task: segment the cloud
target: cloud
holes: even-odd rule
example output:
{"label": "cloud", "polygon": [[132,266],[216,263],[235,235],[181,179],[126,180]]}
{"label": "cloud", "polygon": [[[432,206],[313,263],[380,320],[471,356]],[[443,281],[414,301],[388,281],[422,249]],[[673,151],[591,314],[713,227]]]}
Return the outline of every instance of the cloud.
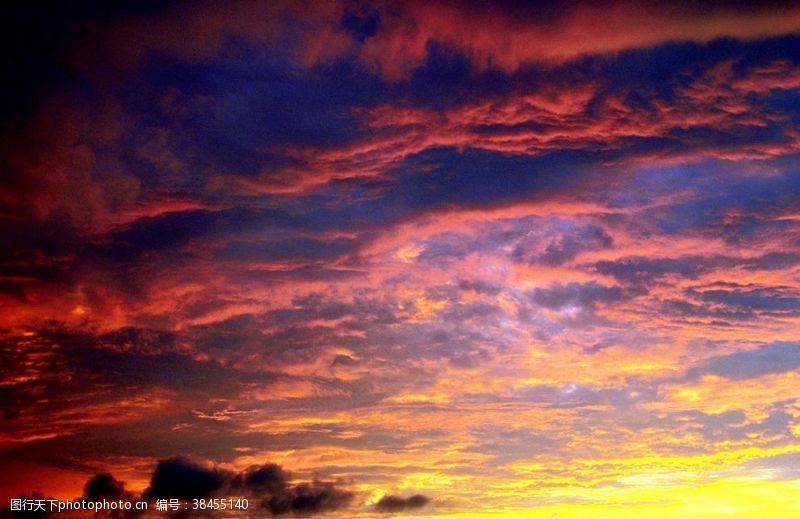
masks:
{"label": "cloud", "polygon": [[797,314],[800,310],[800,296],[795,290],[789,290],[785,287],[740,287],[734,286],[727,289],[723,288],[717,289],[691,290],[688,294],[706,303],[723,305],[727,307],[768,313]]}
{"label": "cloud", "polygon": [[227,487],[236,492],[243,492],[261,502],[261,506],[274,515],[293,513],[299,515],[311,515],[340,509],[349,505],[355,496],[352,492],[339,488],[335,483],[315,480],[310,482],[290,483],[290,477],[279,465],[270,463],[235,474],[217,469],[210,469],[183,458],[172,458],[159,462],[152,476],[150,485],[143,495],[146,499],[165,498],[175,498],[184,499],[203,498],[224,493]]}
{"label": "cloud", "polygon": [[[502,490],[519,481],[507,462],[525,460],[536,488],[483,496],[485,508],[522,508],[543,492],[584,498],[589,482],[624,483],[612,458],[631,458],[631,468],[679,456],[709,455],[794,441],[798,409],[770,405],[797,396],[788,376],[797,366],[795,341],[800,256],[798,16],[790,4],[668,4],[472,2],[232,2],[193,5],[153,2],[136,9],[78,7],[61,22],[51,15],[54,34],[9,35],[22,63],[57,65],[20,68],[20,104],[0,136],[0,242],[12,244],[0,251],[0,401],[2,461],[33,468],[11,471],[0,483],[10,496],[43,480],[70,487],[97,472],[84,490],[87,495],[117,495],[126,489],[106,469],[157,495],[220,496],[235,488],[268,514],[323,513],[352,506],[357,489],[404,488],[435,473],[463,484],[440,499],[454,510],[472,505],[472,480]],[[382,507],[409,511],[419,499],[387,495]],[[236,473],[210,467],[246,467],[263,451],[275,462]],[[29,27],[16,8],[5,25]],[[20,52],[56,52],[58,56],[25,58]]]}
{"label": "cloud", "polygon": [[[766,2],[753,6],[714,4],[700,9],[684,3],[668,7],[658,1],[648,1],[637,7],[591,2],[541,2],[534,4],[500,1],[489,6],[476,2],[441,1],[433,5],[412,0],[400,2],[329,2],[324,9],[309,9],[306,2],[275,2],[265,7],[245,1],[231,2],[222,9],[214,3],[190,9],[178,4],[147,4],[136,9],[105,8],[106,23],[90,25],[87,36],[77,39],[77,49],[89,63],[104,63],[113,78],[147,63],[147,58],[157,53],[182,60],[201,62],[226,51],[232,40],[254,47],[280,47],[284,58],[305,70],[328,66],[344,58],[355,59],[360,69],[370,70],[393,82],[406,79],[430,59],[431,48],[438,45],[457,50],[477,71],[513,72],[533,63],[556,63],[590,54],[609,54],[635,48],[647,48],[674,41],[706,42],[723,37],[749,40],[796,32],[800,23],[788,2]],[[93,16],[78,9],[59,16],[61,22],[34,32],[47,43],[46,65],[55,60],[55,44],[66,45],[73,28]],[[167,29],[174,26],[184,27],[189,39],[172,37]],[[607,26],[594,23],[600,16],[610,21]],[[100,38],[105,43],[101,49],[90,44]],[[127,12],[138,11],[139,16],[119,16]]]}
{"label": "cloud", "polygon": [[[537,228],[536,234],[545,234],[552,239],[544,248],[544,250],[532,250],[528,247],[534,244],[524,241],[517,246],[512,253],[512,257],[516,260],[531,263],[539,263],[549,266],[558,266],[572,260],[582,252],[610,248],[613,244],[613,238],[605,232],[602,228],[595,225],[575,226],[568,223],[563,223],[555,227],[559,230],[564,230],[560,234],[546,228],[544,233]],[[552,237],[554,233],[556,235],[553,240]],[[529,233],[534,235],[534,230]]]}
{"label": "cloud", "polygon": [[262,506],[275,516],[290,513],[301,515],[309,515],[337,510],[349,506],[355,495],[350,491],[339,488],[335,483],[315,480],[311,482],[298,483],[293,485],[289,483],[291,477],[277,464],[270,463],[257,467],[253,467],[238,474],[232,479],[230,485],[234,490],[246,492],[260,500]]}
{"label": "cloud", "polygon": [[[166,498],[175,498],[184,500],[208,498],[212,496],[243,495],[258,501],[271,515],[292,514],[306,516],[335,511],[349,506],[356,494],[341,488],[334,482],[315,480],[308,482],[290,483],[291,477],[277,464],[269,463],[237,473],[206,467],[183,457],[174,457],[157,462],[149,484],[140,497],[124,489],[124,485],[109,473],[97,473],[86,482],[81,499],[95,502],[104,500],[119,501],[152,500]],[[13,514],[7,507],[0,510],[0,517],[47,517],[50,513],[30,514]],[[112,517],[138,515],[137,510],[123,511],[107,513]],[[31,496],[20,496],[29,499],[45,499],[35,491]]]}
{"label": "cloud", "polygon": [[738,352],[723,356],[713,357],[696,367],[690,369],[687,374],[694,378],[709,374],[721,376],[733,380],[744,380],[756,378],[767,375],[791,372],[800,367],[800,345],[787,342],[777,342],[762,346],[758,349]]}
{"label": "cloud", "polygon": [[593,308],[598,304],[608,304],[623,301],[631,297],[624,289],[618,286],[605,286],[595,282],[583,283],[556,284],[549,287],[533,289],[532,298],[534,302],[551,309],[560,309],[570,305],[588,308]]}
{"label": "cloud", "polygon": [[118,500],[123,498],[126,494],[123,483],[119,482],[110,473],[99,473],[88,480],[84,486],[83,499],[91,501],[97,501],[105,499],[110,500]]}
{"label": "cloud", "polygon": [[278,515],[291,512],[300,515],[307,515],[333,511],[345,507],[352,501],[354,494],[336,487],[333,483],[316,481],[309,483],[303,483],[296,485],[282,494],[273,496],[265,503],[265,507],[273,514]]}
{"label": "cloud", "polygon": [[427,505],[430,501],[429,497],[419,494],[418,494],[405,498],[393,495],[384,495],[375,505],[376,511],[386,513],[394,513],[418,509]]}
{"label": "cloud", "polygon": [[[139,500],[139,496],[130,491],[126,491],[123,483],[117,480],[109,473],[98,473],[89,479],[85,484],[82,499],[86,501],[97,502],[106,500],[109,501],[122,501],[133,502]],[[113,518],[124,517],[137,517],[142,513],[134,508],[130,510],[109,510],[96,512],[101,516],[108,516]]]}
{"label": "cloud", "polygon": [[250,490],[261,493],[267,493],[271,495],[279,495],[285,493],[287,485],[288,476],[278,464],[265,464],[264,466],[252,468],[237,475],[232,481],[232,486],[237,489],[241,488]]}
{"label": "cloud", "polygon": [[226,473],[217,469],[210,469],[183,458],[178,457],[159,461],[152,476],[149,487],[145,490],[144,494],[148,499],[167,498],[190,499],[199,498],[207,498],[220,489],[228,478]]}
{"label": "cloud", "polygon": [[639,285],[648,285],[670,275],[677,275],[683,278],[694,279],[703,273],[718,267],[735,265],[740,262],[733,258],[694,256],[683,256],[675,258],[663,258],[631,257],[610,261],[605,260],[597,262],[596,267],[599,273],[612,276],[620,282]]}

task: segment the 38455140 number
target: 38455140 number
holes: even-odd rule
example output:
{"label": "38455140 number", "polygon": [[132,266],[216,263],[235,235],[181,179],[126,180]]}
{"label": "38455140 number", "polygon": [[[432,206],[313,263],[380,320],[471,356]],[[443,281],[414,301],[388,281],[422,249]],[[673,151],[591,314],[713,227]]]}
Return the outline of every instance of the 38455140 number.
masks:
{"label": "38455140 number", "polygon": [[249,505],[248,499],[244,498],[231,499],[213,498],[207,499],[192,499],[192,510],[246,510]]}

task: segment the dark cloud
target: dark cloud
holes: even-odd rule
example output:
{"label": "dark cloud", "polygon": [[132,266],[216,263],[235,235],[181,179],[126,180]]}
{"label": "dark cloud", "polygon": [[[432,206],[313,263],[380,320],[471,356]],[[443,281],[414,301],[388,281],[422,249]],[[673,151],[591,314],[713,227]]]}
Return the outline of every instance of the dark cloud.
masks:
{"label": "dark cloud", "polygon": [[660,306],[667,312],[673,312],[688,317],[717,319],[721,321],[740,321],[768,317],[777,318],[795,315],[800,311],[800,298],[796,290],[786,287],[745,286],[734,283],[718,283],[714,286],[688,289],[684,291],[687,299],[663,301]]}
{"label": "dark cloud", "polygon": [[764,255],[745,262],[743,267],[749,270],[782,270],[800,264],[800,254],[784,252],[771,252]]}
{"label": "dark cloud", "polygon": [[311,483],[301,483],[289,489],[282,494],[273,496],[263,504],[273,514],[278,515],[291,512],[300,515],[308,515],[337,510],[346,506],[351,502],[354,496],[352,492],[339,489],[333,483],[315,481]]}
{"label": "dark cloud", "polygon": [[228,474],[218,469],[209,469],[184,458],[177,457],[159,461],[153,474],[149,486],[143,494],[148,498],[175,498],[187,500],[197,498],[207,498],[220,489],[229,477]]}
{"label": "dark cloud", "polygon": [[126,494],[123,483],[119,482],[110,473],[98,473],[85,483],[84,488],[83,499],[92,501],[96,501],[105,499],[110,500],[118,500],[123,498]]}
{"label": "dark cloud", "polygon": [[649,284],[668,275],[679,275],[685,278],[693,279],[698,277],[701,273],[725,264],[735,264],[735,260],[726,258],[694,256],[685,256],[677,258],[659,258],[633,257],[612,261],[601,261],[596,264],[596,268],[599,273],[612,276],[621,282],[633,284]]}
{"label": "dark cloud", "polygon": [[800,345],[794,343],[776,342],[761,347],[755,350],[743,351],[711,358],[699,366],[690,369],[687,373],[689,377],[695,378],[709,374],[721,376],[733,380],[745,380],[773,374],[786,373],[800,368]]}
{"label": "dark cloud", "polygon": [[608,248],[613,245],[613,238],[606,233],[603,229],[595,225],[578,226],[562,224],[558,229],[561,233],[546,245],[543,251],[526,247],[527,242],[520,243],[511,254],[515,260],[532,264],[537,263],[549,266],[558,266],[573,259],[579,254],[583,252]]}
{"label": "dark cloud", "polygon": [[331,261],[348,252],[353,252],[360,241],[343,238],[325,241],[306,238],[290,238],[269,242],[231,242],[218,252],[218,258],[225,260],[250,261],[283,261],[290,260],[303,261]]}
{"label": "dark cloud", "polygon": [[[132,492],[126,491],[123,483],[117,480],[109,473],[99,473],[88,480],[84,486],[82,499],[86,501],[98,502],[106,500],[109,501],[123,501],[132,502],[136,501],[140,498]],[[127,517],[137,517],[142,513],[134,508],[130,510],[121,509],[100,511],[96,513],[100,516],[107,516],[112,518]]]}
{"label": "dark cloud", "polygon": [[275,464],[266,464],[260,467],[255,467],[238,474],[231,482],[232,489],[243,490],[260,499],[262,506],[274,515],[293,513],[299,515],[309,515],[336,510],[349,505],[355,495],[351,492],[337,487],[335,483],[315,480],[309,483],[289,484],[290,476],[279,466]]}
{"label": "dark cloud", "polygon": [[[178,457],[160,461],[153,474],[150,485],[143,494],[145,499],[167,498],[192,499],[220,495],[229,488],[235,493],[239,492],[258,500],[265,509],[275,516],[290,513],[298,515],[310,515],[337,510],[350,504],[354,496],[352,492],[338,487],[336,483],[316,480],[310,482],[290,483],[291,477],[278,465],[269,463],[259,467],[254,467],[235,475],[229,472],[214,468],[207,468],[184,458]],[[107,481],[101,481],[94,486],[106,485]]]}
{"label": "dark cloud", "polygon": [[659,305],[662,311],[668,315],[678,315],[693,318],[710,318],[715,319],[717,324],[723,324],[729,321],[735,321],[750,320],[756,318],[756,313],[748,309],[742,309],[723,307],[712,307],[707,305],[697,304],[683,300],[667,300]]}
{"label": "dark cloud", "polygon": [[[477,102],[481,99],[501,97],[512,92],[514,85],[514,77],[492,70],[478,71],[466,56],[451,46],[434,41],[429,41],[426,46],[426,59],[411,74],[407,82],[403,83],[399,92],[413,106],[421,107],[444,111]],[[474,129],[476,133],[482,131],[479,127]]]}
{"label": "dark cloud", "polygon": [[266,464],[260,467],[252,468],[239,474],[233,479],[232,484],[233,488],[239,488],[248,489],[259,493],[264,492],[274,495],[283,493],[285,491],[289,477],[278,464]]}
{"label": "dark cloud", "polygon": [[461,280],[458,285],[461,290],[473,290],[478,293],[493,296],[498,295],[503,289],[502,285],[481,280]]}
{"label": "dark cloud", "polygon": [[608,304],[629,299],[632,295],[620,286],[605,286],[593,281],[588,283],[579,283],[557,284],[544,288],[536,288],[532,293],[532,298],[534,302],[551,309],[560,309],[571,305],[580,307],[591,308],[599,304]]}
{"label": "dark cloud", "polygon": [[734,287],[730,289],[715,289],[693,290],[688,291],[688,295],[695,297],[704,302],[711,304],[717,304],[733,308],[739,308],[750,311],[756,311],[792,314],[800,313],[800,295],[795,291],[780,287],[771,288],[761,287]]}
{"label": "dark cloud", "polygon": [[421,494],[417,494],[406,498],[393,495],[384,495],[375,505],[376,511],[387,513],[394,513],[422,508],[430,502],[429,498]]}
{"label": "dark cloud", "polygon": [[380,27],[380,13],[378,9],[366,2],[353,2],[346,9],[341,21],[343,28],[354,38],[360,42],[363,42],[376,34]]}
{"label": "dark cloud", "polygon": [[800,260],[794,253],[771,252],[760,256],[746,258],[718,255],[688,255],[673,257],[650,258],[641,256],[634,256],[611,261],[599,261],[594,265],[598,273],[612,276],[620,282],[629,285],[647,286],[652,284],[661,282],[669,276],[678,276],[688,279],[696,279],[703,274],[718,269],[740,267],[750,270],[764,270],[783,269],[797,264]]}
{"label": "dark cloud", "polygon": [[[237,474],[215,468],[208,468],[181,456],[159,461],[152,475],[149,487],[140,495],[143,500],[174,498],[185,500],[207,498],[211,496],[226,496],[228,492],[258,500],[263,508],[273,515],[291,514],[305,516],[338,510],[350,506],[355,493],[341,488],[334,482],[315,480],[310,482],[290,483],[291,477],[277,464],[268,463],[259,467],[254,467]],[[86,482],[81,499],[88,501],[133,501],[141,498],[125,490],[124,485],[108,473],[98,473]],[[11,512],[9,508],[0,509],[0,518],[32,517],[50,517],[48,504],[45,512]],[[138,515],[135,510],[106,514],[113,517]],[[31,496],[21,495],[25,499],[47,499],[35,491]]]}
{"label": "dark cloud", "polygon": [[[584,179],[579,173],[585,172],[591,161],[587,154],[570,150],[555,152],[539,156],[513,155],[473,148],[461,149],[450,147],[428,148],[408,158],[390,172],[397,182],[393,185],[387,185],[386,199],[382,204],[388,204],[409,215],[419,212],[453,207],[476,208],[489,208],[524,201],[566,190],[570,186]],[[565,169],[575,174],[564,174]]]}

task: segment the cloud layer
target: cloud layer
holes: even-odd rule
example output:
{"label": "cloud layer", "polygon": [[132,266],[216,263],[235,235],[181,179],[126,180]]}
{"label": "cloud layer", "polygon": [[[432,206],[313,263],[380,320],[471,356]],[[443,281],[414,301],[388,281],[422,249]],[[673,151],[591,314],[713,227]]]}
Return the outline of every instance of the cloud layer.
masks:
{"label": "cloud layer", "polygon": [[600,505],[634,517],[655,513],[712,517],[720,510],[778,516],[796,514],[793,460],[800,447],[798,310],[800,306],[800,15],[792,3],[729,4],[449,2],[243,2],[147,2],[136,8],[79,7],[67,13],[17,6],[6,20],[10,68],[22,79],[4,91],[0,147],[0,266],[0,447],[2,500],[32,490],[46,495],[210,497],[236,491],[253,497],[263,514],[535,514],[575,518]]}

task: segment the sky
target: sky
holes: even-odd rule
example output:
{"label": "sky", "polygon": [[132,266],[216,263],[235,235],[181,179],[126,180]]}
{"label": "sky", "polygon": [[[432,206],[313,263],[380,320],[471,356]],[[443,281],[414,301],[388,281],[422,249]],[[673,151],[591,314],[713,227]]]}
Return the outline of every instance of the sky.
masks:
{"label": "sky", "polygon": [[138,2],[12,3],[3,8],[0,123],[0,509],[16,496],[159,498],[248,496],[255,516],[490,518],[800,517],[800,92],[800,8],[794,2],[497,2],[333,0],[329,2]]}

